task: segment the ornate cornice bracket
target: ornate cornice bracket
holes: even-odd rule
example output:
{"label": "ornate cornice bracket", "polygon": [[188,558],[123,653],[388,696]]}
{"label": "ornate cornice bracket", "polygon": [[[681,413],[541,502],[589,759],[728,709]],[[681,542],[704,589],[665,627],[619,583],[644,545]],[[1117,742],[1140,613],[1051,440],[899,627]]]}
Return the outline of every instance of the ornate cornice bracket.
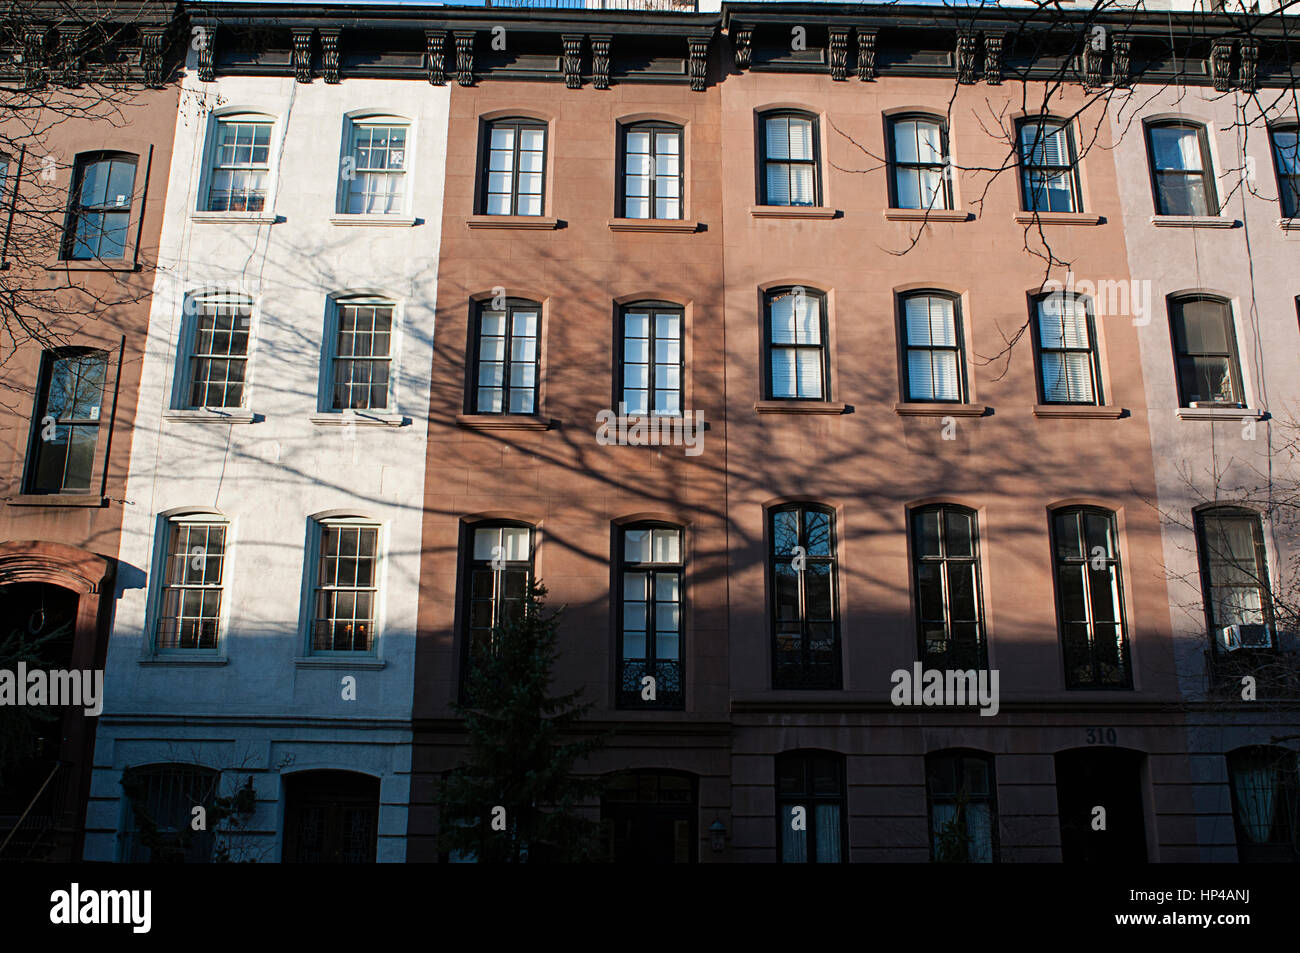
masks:
{"label": "ornate cornice bracket", "polygon": [[141,28],[141,64],[145,85],[156,89],[164,85],[163,68],[163,56],[166,34],[165,28]]}
{"label": "ornate cornice bracket", "polygon": [[860,81],[874,81],[876,77],[875,59],[877,30],[871,29],[857,28],[858,51],[857,56],[857,74]]}
{"label": "ornate cornice bracket", "polygon": [[570,89],[579,89],[582,85],[581,75],[583,35],[563,34],[562,38],[563,50],[563,69],[566,87]]}
{"label": "ornate cornice bracket", "polygon": [[984,74],[985,82],[991,85],[1000,85],[1003,77],[1003,55],[1004,33],[986,33],[984,37]]}
{"label": "ornate cornice bracket", "polygon": [[1208,65],[1215,91],[1228,92],[1232,88],[1231,71],[1232,40],[1225,37],[1215,38],[1212,42]]}
{"label": "ornate cornice bracket", "polygon": [[1126,88],[1131,84],[1130,65],[1131,41],[1128,37],[1116,36],[1111,41],[1112,52],[1111,63],[1111,82],[1115,87]]}
{"label": "ornate cornice bracket", "polygon": [[753,27],[738,27],[732,31],[732,38],[734,46],[734,59],[736,67],[742,70],[748,69],[752,61],[752,49]]}
{"label": "ornate cornice bracket", "polygon": [[690,78],[690,88],[694,91],[702,91],[706,89],[708,50],[711,39],[711,34],[687,36],[688,52],[688,70]]}
{"label": "ornate cornice bracket", "polygon": [[474,44],[476,35],[474,31],[456,31],[454,35],[456,54],[456,76],[458,84],[463,87],[472,86],[474,81]]}
{"label": "ornate cornice bracket", "polygon": [[426,64],[429,83],[433,85],[444,85],[446,81],[446,31],[438,30],[426,30]]}
{"label": "ornate cornice bracket", "polygon": [[1242,39],[1240,43],[1240,59],[1238,83],[1240,90],[1247,92],[1254,92],[1257,88],[1257,82],[1258,42],[1253,39]]}
{"label": "ornate cornice bracket", "polygon": [[194,41],[197,46],[197,74],[200,81],[205,82],[213,82],[214,75],[215,27],[198,27],[194,36]]}
{"label": "ornate cornice bracket", "polygon": [[967,31],[961,31],[957,34],[956,55],[957,83],[965,85],[975,84],[977,38],[975,33]]}
{"label": "ornate cornice bracket", "polygon": [[46,82],[45,67],[46,40],[48,32],[47,28],[38,26],[29,26],[23,30],[23,82],[26,87],[32,89],[43,88]]}
{"label": "ornate cornice bracket", "polygon": [[322,68],[325,84],[338,84],[340,80],[339,68],[340,64],[340,29],[329,28],[331,29],[320,29],[319,33],[321,44]]}
{"label": "ornate cornice bracket", "polygon": [[829,31],[829,66],[832,79],[838,81],[847,80],[849,28],[843,28],[831,27]]}
{"label": "ornate cornice bracket", "polygon": [[596,90],[609,90],[610,82],[612,35],[594,35],[588,37],[591,48],[593,85]]}
{"label": "ornate cornice bracket", "polygon": [[312,45],[313,29],[295,29],[292,33],[292,64],[296,81],[303,84],[308,84],[312,82]]}

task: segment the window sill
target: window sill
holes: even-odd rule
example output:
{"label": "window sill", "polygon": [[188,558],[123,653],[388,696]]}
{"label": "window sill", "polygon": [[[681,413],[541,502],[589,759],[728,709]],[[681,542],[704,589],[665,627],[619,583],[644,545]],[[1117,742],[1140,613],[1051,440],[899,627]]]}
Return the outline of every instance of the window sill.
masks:
{"label": "window sill", "polygon": [[283,219],[272,213],[257,212],[253,213],[243,212],[210,212],[196,211],[191,213],[191,220],[196,223],[221,224],[236,224],[240,223],[253,224],[275,224]]}
{"label": "window sill", "polygon": [[895,402],[894,407],[894,412],[900,416],[930,416],[979,417],[984,415],[988,410],[987,405],[980,404],[933,402]]}
{"label": "window sill", "polygon": [[1163,215],[1151,215],[1150,220],[1151,225],[1166,227],[1195,227],[1218,228],[1234,228],[1239,224],[1235,219],[1221,216]]}
{"label": "window sill", "polygon": [[135,272],[140,270],[140,266],[132,260],[120,259],[104,261],[96,260],[82,260],[58,259],[44,266],[47,271],[119,272]]}
{"label": "window sill", "polygon": [[139,664],[148,666],[199,667],[218,667],[227,665],[229,661],[227,656],[207,655],[196,655],[192,657],[188,657],[178,654],[166,654],[149,656],[138,659]]}
{"label": "window sill", "polygon": [[7,504],[13,506],[83,507],[106,507],[109,499],[96,494],[20,494],[6,499]]}
{"label": "window sill", "polygon": [[1033,413],[1035,417],[1056,418],[1083,418],[1116,419],[1127,416],[1129,411],[1120,407],[1105,405],[1038,404],[1034,406]]}
{"label": "window sill", "polygon": [[1016,212],[1014,218],[1015,222],[1020,224],[1069,225],[1094,226],[1103,224],[1105,220],[1101,215],[1077,212],[1023,211]]}
{"label": "window sill", "polygon": [[364,656],[351,656],[343,655],[336,657],[322,654],[313,656],[294,658],[294,664],[296,668],[336,669],[340,668],[370,670],[379,670],[385,667],[385,661],[368,655]]}
{"label": "window sill", "polygon": [[1176,414],[1179,419],[1202,420],[1227,420],[1236,421],[1249,419],[1256,420],[1263,420],[1266,414],[1261,410],[1238,407],[1180,407],[1176,409]]}
{"label": "window sill", "polygon": [[175,409],[164,412],[163,419],[169,422],[213,423],[220,424],[251,424],[263,418],[249,411],[241,410],[226,411],[217,409],[201,408]]}
{"label": "window sill", "polygon": [[387,215],[359,214],[337,214],[331,216],[329,220],[332,225],[341,226],[377,226],[410,227],[415,226],[418,220],[414,217],[406,217]]}
{"label": "window sill", "polygon": [[825,220],[837,218],[840,214],[837,209],[820,206],[789,206],[755,205],[750,207],[751,216],[755,218],[798,219]]}
{"label": "window sill", "polygon": [[940,209],[909,209],[887,208],[882,211],[886,220],[897,221],[954,222],[964,222],[973,218],[972,214],[962,210]]}
{"label": "window sill", "polygon": [[560,227],[560,221],[556,217],[533,216],[478,215],[473,215],[466,219],[467,226],[472,229],[512,229],[553,230]]}
{"label": "window sill", "polygon": [[692,233],[700,230],[700,223],[696,221],[660,219],[615,218],[608,220],[608,227],[614,232],[652,232],[675,233]]}
{"label": "window sill", "polygon": [[754,411],[761,414],[823,414],[836,415],[848,412],[848,405],[843,402],[837,402],[813,400],[795,400],[776,399],[759,401],[754,404]]}
{"label": "window sill", "polygon": [[317,426],[377,426],[398,427],[405,426],[410,422],[408,418],[400,414],[376,413],[352,410],[348,411],[322,412],[310,416],[310,421]]}
{"label": "window sill", "polygon": [[1292,218],[1281,218],[1277,220],[1277,226],[1284,231],[1300,231],[1300,217]]}
{"label": "window sill", "polygon": [[457,425],[463,428],[475,430],[516,430],[545,431],[551,429],[552,421],[538,416],[517,414],[457,414],[456,419]]}

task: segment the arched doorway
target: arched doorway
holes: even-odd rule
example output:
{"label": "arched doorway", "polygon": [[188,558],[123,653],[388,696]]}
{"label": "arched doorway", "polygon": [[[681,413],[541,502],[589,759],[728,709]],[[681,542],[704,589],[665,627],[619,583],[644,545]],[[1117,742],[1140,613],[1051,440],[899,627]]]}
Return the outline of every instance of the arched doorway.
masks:
{"label": "arched doorway", "polygon": [[376,861],[380,786],[379,778],[350,771],[319,770],[293,773],[284,779],[285,809],[283,862],[312,863],[372,863]]}
{"label": "arched doorway", "polygon": [[633,770],[610,776],[601,804],[602,825],[605,830],[608,858],[617,863],[693,863],[697,861],[697,789],[695,777],[687,774]]}
{"label": "arched doorway", "polygon": [[[1057,794],[1063,862],[1085,862],[1143,863],[1148,861],[1142,792],[1141,770],[1145,755],[1139,751],[1110,747],[1090,747],[1059,751],[1055,757]],[[1096,808],[1104,808],[1104,829],[1099,829],[1100,817]]]}

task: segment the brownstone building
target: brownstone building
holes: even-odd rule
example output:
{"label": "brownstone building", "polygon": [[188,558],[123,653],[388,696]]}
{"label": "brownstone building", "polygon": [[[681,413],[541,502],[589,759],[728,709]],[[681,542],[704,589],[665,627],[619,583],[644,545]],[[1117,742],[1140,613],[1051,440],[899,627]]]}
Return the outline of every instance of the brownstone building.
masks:
{"label": "brownstone building", "polygon": [[[29,668],[102,670],[117,591],[142,583],[117,563],[127,465],[176,114],[177,86],[171,81],[179,39],[174,3],[99,4],[79,15],[63,4],[27,4],[34,21],[12,24],[22,47],[9,47],[0,66],[6,91],[0,136],[5,242],[0,278],[6,297],[0,357],[0,642],[39,644]],[[96,722],[79,707],[61,707],[27,744],[14,770],[0,784],[0,827],[8,840],[0,859],[79,858]]]}

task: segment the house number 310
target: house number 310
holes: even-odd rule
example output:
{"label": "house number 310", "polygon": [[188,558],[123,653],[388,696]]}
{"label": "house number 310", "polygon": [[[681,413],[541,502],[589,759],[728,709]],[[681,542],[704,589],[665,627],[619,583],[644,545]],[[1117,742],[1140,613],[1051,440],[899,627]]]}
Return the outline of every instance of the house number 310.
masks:
{"label": "house number 310", "polygon": [[1113,728],[1087,728],[1087,744],[1107,744],[1112,745],[1117,744],[1117,731]]}

